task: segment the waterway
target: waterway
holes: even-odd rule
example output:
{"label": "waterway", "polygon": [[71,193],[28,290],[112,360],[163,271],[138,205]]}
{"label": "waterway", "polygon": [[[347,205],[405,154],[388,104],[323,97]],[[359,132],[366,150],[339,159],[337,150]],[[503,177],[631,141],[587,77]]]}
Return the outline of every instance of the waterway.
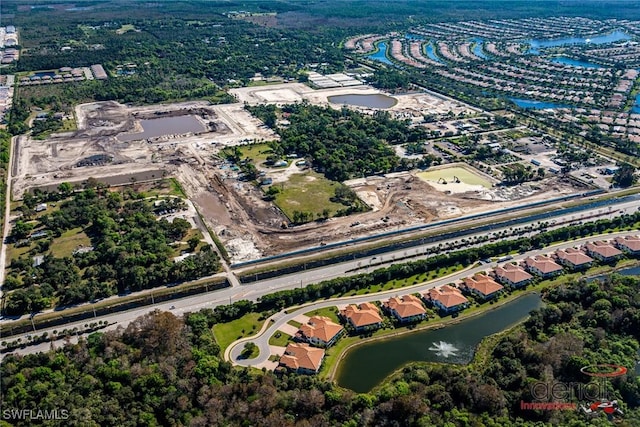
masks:
{"label": "waterway", "polygon": [[389,65],[393,65],[393,63],[386,57],[387,46],[386,42],[380,42],[376,45],[378,49],[378,51],[377,52],[368,56],[367,58],[381,62]]}
{"label": "waterway", "polygon": [[425,52],[428,58],[438,62],[443,63],[443,62],[440,57],[438,57],[435,53],[434,47],[432,43],[429,43],[425,45]]}
{"label": "waterway", "polygon": [[571,58],[563,56],[552,58],[551,62],[576,67],[588,68],[595,69],[599,69],[604,67],[601,65],[585,61],[578,60]]}
{"label": "waterway", "polygon": [[[640,276],[640,266],[634,266],[636,267],[631,267],[623,269],[616,271],[616,275],[617,274],[624,276]],[[600,275],[591,277],[587,279],[588,282],[592,282],[592,281],[604,279],[609,276],[611,275],[609,274],[605,274],[607,275]]]}
{"label": "waterway", "polygon": [[562,104],[558,104],[554,103],[529,99],[513,98],[507,98],[514,103],[519,107],[527,109],[546,109],[567,108],[571,108],[571,106]]}
{"label": "waterway", "polygon": [[159,119],[139,120],[144,132],[121,134],[116,138],[120,141],[125,142],[175,134],[196,133],[204,131],[206,127],[194,116],[188,114],[183,116],[158,118]]}
{"label": "waterway", "polygon": [[343,95],[328,96],[328,101],[335,104],[358,106],[372,108],[386,109],[394,106],[398,102],[395,98],[382,94],[347,94]]}
{"label": "waterway", "polygon": [[360,392],[367,392],[377,385],[393,372],[410,362],[436,362],[465,364],[471,361],[478,345],[483,338],[501,331],[527,318],[530,312],[542,306],[542,301],[538,294],[527,294],[513,301],[484,313],[437,330],[423,330],[360,345],[349,351],[340,363],[336,377],[338,385]]}
{"label": "waterway", "polygon": [[472,49],[472,53],[478,57],[484,59],[489,59],[487,55],[483,52],[483,46],[484,40],[480,38],[476,38],[472,39],[473,44],[474,42]]}
{"label": "waterway", "polygon": [[638,94],[635,99],[634,104],[631,109],[631,113],[640,114],[640,94]]}
{"label": "waterway", "polygon": [[535,39],[527,41],[531,47],[528,53],[539,54],[539,49],[544,48],[555,47],[567,45],[592,44],[602,44],[611,43],[619,41],[631,39],[631,36],[620,30],[602,35],[585,38],[577,37],[569,37],[565,38],[548,40],[540,39]]}

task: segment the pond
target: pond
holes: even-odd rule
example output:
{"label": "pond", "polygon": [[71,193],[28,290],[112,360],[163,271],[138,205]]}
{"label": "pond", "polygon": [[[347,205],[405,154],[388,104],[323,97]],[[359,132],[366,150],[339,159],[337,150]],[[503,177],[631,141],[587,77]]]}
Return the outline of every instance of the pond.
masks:
{"label": "pond", "polygon": [[527,109],[546,109],[567,108],[571,108],[571,106],[563,104],[559,104],[548,102],[529,99],[511,98],[507,98],[514,103],[519,107]]}
{"label": "pond", "polygon": [[548,40],[540,39],[535,39],[527,41],[531,47],[528,53],[539,54],[539,49],[542,48],[556,47],[566,45],[589,44],[601,44],[612,43],[617,41],[628,40],[632,37],[622,31],[618,30],[607,34],[585,38],[577,37],[569,37],[565,38]]}
{"label": "pond", "polygon": [[480,38],[475,38],[473,39],[472,40],[473,44],[471,50],[474,55],[478,57],[486,60],[489,57],[484,53],[483,48],[483,46],[484,40]]}
{"label": "pond", "polygon": [[640,114],[640,92],[636,97],[634,103],[634,104],[631,109],[631,113]]}
{"label": "pond", "polygon": [[443,62],[436,54],[432,43],[429,43],[425,45],[425,52],[428,58],[441,63]]}
{"label": "pond", "polygon": [[595,69],[599,69],[604,67],[601,65],[585,61],[578,60],[571,58],[563,56],[559,56],[552,59],[551,62],[576,67],[588,68]]}
{"label": "pond", "polygon": [[205,129],[204,125],[194,116],[190,115],[159,118],[157,119],[139,120],[144,132],[122,134],[117,137],[118,141],[126,142],[168,135],[203,132]]}
{"label": "pond", "polygon": [[378,49],[378,51],[377,52],[368,56],[367,57],[367,58],[381,62],[389,65],[393,65],[392,61],[389,60],[386,55],[387,48],[387,44],[384,42],[380,42],[375,45]]}
{"label": "pond", "polygon": [[[640,276],[640,266],[634,266],[636,267],[631,267],[623,269],[616,271],[616,275],[617,274],[624,276]],[[587,279],[587,282],[591,282],[597,280],[603,279],[609,276],[608,274],[606,275],[600,275],[591,277]]]}
{"label": "pond", "polygon": [[328,96],[328,101],[335,104],[358,106],[364,107],[384,109],[390,108],[396,105],[397,101],[395,98],[382,94],[347,94],[343,95]]}
{"label": "pond", "polygon": [[399,336],[360,345],[349,351],[339,365],[336,379],[339,385],[360,393],[369,391],[392,373],[408,363],[417,361],[465,364],[471,361],[478,345],[483,338],[501,331],[527,318],[530,312],[542,306],[542,302],[539,294],[527,294],[513,301],[484,313],[437,330],[426,330],[409,333]]}

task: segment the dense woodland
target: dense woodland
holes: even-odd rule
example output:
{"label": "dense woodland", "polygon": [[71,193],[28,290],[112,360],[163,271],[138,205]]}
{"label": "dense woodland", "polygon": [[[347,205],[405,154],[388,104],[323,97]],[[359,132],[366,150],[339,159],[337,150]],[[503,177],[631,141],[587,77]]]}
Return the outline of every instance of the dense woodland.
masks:
{"label": "dense woodland", "polygon": [[[343,181],[351,178],[430,165],[434,158],[427,156],[422,162],[398,158],[390,144],[399,144],[419,141],[427,135],[422,128],[410,128],[408,122],[392,119],[387,112],[377,110],[372,117],[346,108],[338,110],[303,103],[287,105],[279,109],[272,105],[246,106],[248,110],[261,119],[280,134],[280,141],[271,145],[276,155],[294,154],[310,159],[315,169],[325,174],[327,178],[336,181]],[[287,126],[277,126],[277,116],[286,117],[289,123]]]}
{"label": "dense woodland", "polygon": [[[133,192],[117,193],[100,186],[71,194],[71,185],[61,185],[60,192],[42,196],[25,196],[22,218],[13,225],[11,238],[17,246],[31,246],[30,251],[12,261],[2,289],[10,292],[7,296],[4,308],[6,314],[13,315],[39,311],[53,305],[63,306],[184,281],[210,275],[218,271],[220,264],[217,253],[205,244],[197,253],[178,262],[173,261],[175,250],[171,245],[182,240],[191,228],[190,222],[178,217],[169,222],[165,219],[158,220],[151,201],[145,199],[143,194]],[[51,254],[50,248],[62,234],[70,230],[82,230],[89,238],[93,249],[61,258]],[[36,218],[33,210],[40,201],[62,199],[59,208]],[[36,266],[32,259],[35,254],[44,254],[43,262]],[[44,237],[33,238],[35,231],[44,231]]]}
{"label": "dense woodland", "polygon": [[[298,426],[360,425],[365,426],[496,426],[500,425],[533,426],[535,421],[544,421],[552,425],[609,425],[604,415],[591,419],[579,412],[567,411],[536,412],[519,410],[520,400],[531,401],[529,385],[534,381],[564,381],[576,384],[589,382],[578,370],[591,364],[614,363],[633,369],[639,346],[640,317],[639,278],[612,276],[603,282],[571,283],[549,291],[546,296],[547,306],[533,313],[524,325],[496,340],[488,350],[486,363],[473,363],[468,366],[417,364],[405,368],[390,381],[370,393],[357,394],[320,379],[292,374],[277,375],[233,367],[222,359],[211,328],[221,317],[210,309],[190,314],[184,320],[166,312],[148,315],[117,331],[93,334],[85,341],[46,354],[8,357],[2,363],[3,408],[67,408],[71,418],[50,425],[117,426],[155,425],[233,426],[237,425]],[[627,420],[637,419],[640,400],[640,383],[634,374],[610,381],[609,398],[618,398]],[[30,425],[27,421],[13,425]],[[617,425],[633,425],[623,421]]]}

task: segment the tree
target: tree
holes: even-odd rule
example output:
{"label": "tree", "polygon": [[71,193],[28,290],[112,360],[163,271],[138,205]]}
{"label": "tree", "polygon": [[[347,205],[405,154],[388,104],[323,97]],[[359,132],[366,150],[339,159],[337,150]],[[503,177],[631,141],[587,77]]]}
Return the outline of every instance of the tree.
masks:
{"label": "tree", "polygon": [[636,168],[632,165],[628,163],[622,163],[618,165],[618,168],[615,172],[612,180],[613,184],[619,187],[625,188],[631,186],[635,183],[637,179],[635,175]]}
{"label": "tree", "polygon": [[11,231],[12,235],[14,239],[19,240],[26,239],[29,235],[32,230],[33,230],[34,226],[33,224],[18,219],[14,225]]}

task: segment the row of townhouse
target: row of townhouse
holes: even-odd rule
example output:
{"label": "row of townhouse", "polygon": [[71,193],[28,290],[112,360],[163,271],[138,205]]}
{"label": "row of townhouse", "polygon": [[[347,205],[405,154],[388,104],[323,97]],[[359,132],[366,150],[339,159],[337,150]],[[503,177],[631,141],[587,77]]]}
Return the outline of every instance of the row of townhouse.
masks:
{"label": "row of townhouse", "polygon": [[[625,236],[617,238],[610,242],[604,241],[588,242],[580,248],[559,249],[550,256],[538,255],[526,258],[521,264],[509,263],[497,267],[490,273],[477,273],[473,276],[465,278],[457,285],[446,285],[428,290],[420,297],[410,294],[399,297],[393,297],[382,303],[382,310],[402,324],[418,322],[428,317],[424,303],[437,309],[444,315],[456,313],[468,307],[470,303],[465,294],[473,295],[479,299],[488,300],[500,294],[506,285],[511,288],[521,288],[531,282],[535,275],[545,279],[561,274],[564,268],[575,270],[589,268],[596,260],[600,262],[610,262],[618,259],[624,254],[635,256],[640,255],[640,236]],[[325,355],[325,348],[332,346],[344,333],[344,327],[323,316],[312,316],[306,325],[301,325],[295,336],[297,342],[289,344],[280,360],[280,365],[299,373],[313,374],[318,372]],[[352,304],[339,311],[340,319],[351,326],[356,333],[374,330],[382,327],[383,319],[381,311],[374,303],[366,302],[358,305]]]}

